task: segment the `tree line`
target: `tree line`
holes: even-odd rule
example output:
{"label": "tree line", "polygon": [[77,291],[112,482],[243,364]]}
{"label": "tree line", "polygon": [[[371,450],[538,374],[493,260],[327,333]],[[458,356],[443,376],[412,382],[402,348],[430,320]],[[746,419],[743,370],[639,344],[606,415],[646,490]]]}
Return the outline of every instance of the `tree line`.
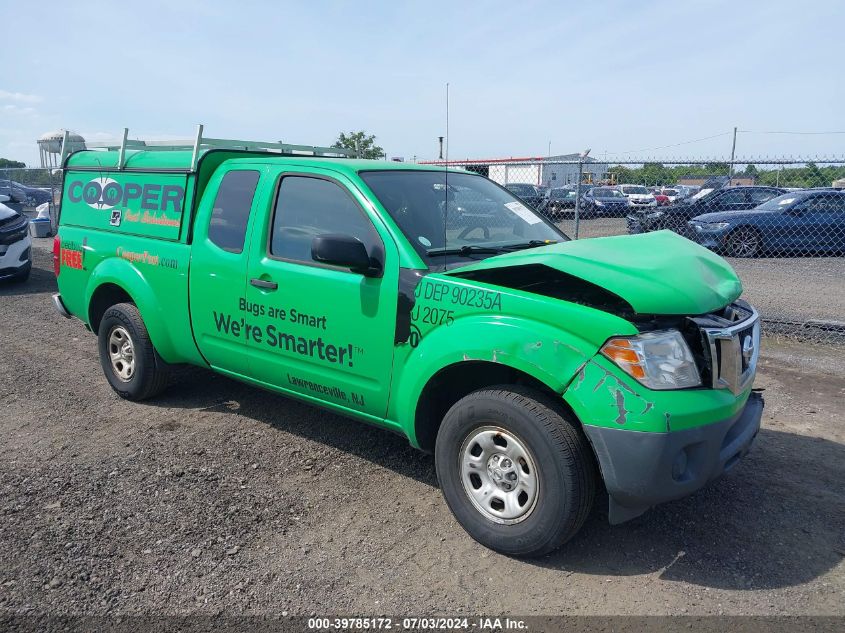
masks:
{"label": "tree line", "polygon": [[[734,177],[753,177],[757,185],[788,187],[812,187],[831,186],[834,180],[845,178],[845,166],[820,166],[812,162],[802,165],[774,165],[764,168],[759,168],[753,164],[747,164],[741,169],[735,166]],[[729,176],[729,164],[725,162],[710,162],[698,164],[676,165],[665,165],[655,162],[650,162],[638,167],[618,165],[608,167],[608,172],[614,174],[618,183],[633,183],[654,186],[677,184],[682,177]]]}

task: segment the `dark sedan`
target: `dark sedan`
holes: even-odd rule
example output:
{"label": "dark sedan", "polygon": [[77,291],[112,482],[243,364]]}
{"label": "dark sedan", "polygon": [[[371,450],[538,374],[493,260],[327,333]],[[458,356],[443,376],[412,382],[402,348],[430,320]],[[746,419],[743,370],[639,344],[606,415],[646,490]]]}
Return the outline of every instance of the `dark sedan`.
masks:
{"label": "dark sedan", "polygon": [[689,224],[697,242],[707,247],[734,257],[752,257],[761,253],[786,252],[845,252],[845,191],[813,189],[786,193],[770,200],[750,211],[709,213],[695,217]]}
{"label": "dark sedan", "polygon": [[546,200],[545,195],[541,193],[538,187],[534,185],[526,183],[511,183],[504,186],[509,191],[521,199],[529,206],[535,209],[540,209],[545,206]]}
{"label": "dark sedan", "polygon": [[657,210],[649,209],[637,210],[627,216],[628,232],[632,234],[668,229],[688,237],[692,237],[687,223],[694,217],[708,213],[742,211],[752,209],[769,200],[786,192],[783,188],[756,186],[740,186],[720,189],[704,188],[697,194],[684,202]]}
{"label": "dark sedan", "polygon": [[552,219],[557,219],[561,217],[565,210],[574,210],[577,198],[577,193],[574,187],[563,187],[559,188],[553,188],[549,193],[546,204],[543,209],[543,214]]}
{"label": "dark sedan", "polygon": [[586,217],[602,216],[609,217],[624,217],[628,211],[630,206],[628,198],[620,191],[611,187],[593,187],[584,194],[582,202],[583,212]]}

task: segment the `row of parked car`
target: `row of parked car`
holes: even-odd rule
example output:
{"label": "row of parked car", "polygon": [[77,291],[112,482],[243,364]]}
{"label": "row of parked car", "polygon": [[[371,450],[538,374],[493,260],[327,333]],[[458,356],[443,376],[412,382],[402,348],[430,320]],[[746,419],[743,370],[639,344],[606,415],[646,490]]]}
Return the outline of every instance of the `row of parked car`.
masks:
{"label": "row of parked car", "polygon": [[845,191],[831,188],[792,189],[763,186],[730,186],[728,178],[711,180],[699,188],[679,186],[651,190],[641,185],[596,186],[586,185],[558,188],[545,192],[535,191],[533,198],[522,194],[516,189],[524,185],[511,184],[505,186],[552,220],[561,219],[566,212],[574,213],[575,201],[580,197],[581,217],[625,217],[629,234],[669,229],[714,250],[735,257],[751,257],[763,254],[802,252],[822,253],[845,252]]}
{"label": "row of parked car", "polygon": [[44,203],[52,201],[52,194],[50,188],[41,188],[28,186],[18,182],[8,179],[0,179],[0,194],[6,198],[5,205],[20,212],[25,207],[36,207]]}

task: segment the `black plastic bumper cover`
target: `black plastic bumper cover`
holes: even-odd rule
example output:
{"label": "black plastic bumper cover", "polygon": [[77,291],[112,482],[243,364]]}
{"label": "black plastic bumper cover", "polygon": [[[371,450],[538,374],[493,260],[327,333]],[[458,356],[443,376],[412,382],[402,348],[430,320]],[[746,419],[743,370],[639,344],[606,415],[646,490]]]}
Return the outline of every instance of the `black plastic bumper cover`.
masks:
{"label": "black plastic bumper cover", "polygon": [[585,425],[584,429],[595,450],[610,500],[609,521],[616,524],[635,518],[656,504],[684,497],[701,488],[733,467],[748,451],[759,430],[763,407],[763,397],[758,393],[752,391],[744,408],[733,418],[696,428],[665,433],[651,433]]}

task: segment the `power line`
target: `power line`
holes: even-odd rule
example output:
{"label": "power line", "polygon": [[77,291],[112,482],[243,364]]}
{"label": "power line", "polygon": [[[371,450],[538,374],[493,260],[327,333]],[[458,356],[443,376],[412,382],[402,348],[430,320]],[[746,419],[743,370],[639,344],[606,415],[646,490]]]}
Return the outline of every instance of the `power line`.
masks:
{"label": "power line", "polygon": [[824,135],[845,134],[845,131],[814,132],[779,131],[761,131],[739,130],[740,133],[765,134],[799,135]]}
{"label": "power line", "polygon": [[622,152],[605,152],[612,156],[637,153],[654,151],[676,147],[696,143],[717,138],[731,134],[731,132],[723,132],[723,133],[701,138],[663,146]]}

